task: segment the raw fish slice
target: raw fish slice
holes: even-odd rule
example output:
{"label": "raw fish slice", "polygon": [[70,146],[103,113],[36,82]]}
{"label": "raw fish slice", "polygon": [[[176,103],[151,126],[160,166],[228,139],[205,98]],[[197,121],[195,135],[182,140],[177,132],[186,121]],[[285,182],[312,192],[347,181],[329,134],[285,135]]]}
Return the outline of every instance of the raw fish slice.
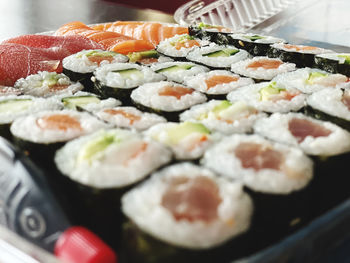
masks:
{"label": "raw fish slice", "polygon": [[155,45],[158,45],[160,41],[162,41],[166,39],[174,36],[178,34],[188,34],[188,28],[186,27],[175,26],[171,26],[164,24],[153,22],[144,22],[122,21],[117,21],[112,23],[106,23],[93,26],[94,29],[115,32],[121,34],[141,40],[146,40],[150,42]]}
{"label": "raw fish slice", "polygon": [[4,41],[1,43],[10,43],[19,44],[32,47],[41,48],[54,48],[58,53],[63,52],[61,53],[66,53],[67,56],[78,52],[82,50],[97,49],[103,49],[103,46],[89,39],[82,36],[77,35],[73,36],[61,36],[39,35],[24,35],[18,37],[12,38]]}
{"label": "raw fish slice", "polygon": [[2,44],[0,47],[0,85],[6,85],[10,86],[14,85],[15,81],[21,78],[27,77],[29,75],[34,74],[40,71],[58,72],[58,73],[62,72],[62,67],[60,59],[62,54],[50,49],[45,49],[29,47],[23,45],[15,44]]}
{"label": "raw fish slice", "polygon": [[123,54],[127,54],[131,52],[145,51],[147,50],[154,49],[154,45],[150,42],[143,40],[139,40],[114,32],[109,32],[105,31],[95,30],[80,22],[71,22],[60,27],[55,33],[55,35],[59,36],[76,35],[80,35],[88,38],[102,45],[106,50],[113,51]]}

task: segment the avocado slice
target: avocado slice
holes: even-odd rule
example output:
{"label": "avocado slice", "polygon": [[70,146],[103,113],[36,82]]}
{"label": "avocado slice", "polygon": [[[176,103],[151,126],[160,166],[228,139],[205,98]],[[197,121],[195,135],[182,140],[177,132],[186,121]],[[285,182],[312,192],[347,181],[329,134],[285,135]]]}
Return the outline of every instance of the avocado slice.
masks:
{"label": "avocado slice", "polygon": [[147,50],[149,51],[133,52],[127,55],[129,58],[129,62],[136,62],[142,59],[147,58],[159,58],[159,53],[155,50]]}
{"label": "avocado slice", "polygon": [[175,145],[184,138],[190,134],[195,132],[205,134],[210,134],[210,132],[204,125],[200,123],[188,122],[183,122],[185,123],[181,123],[175,127],[168,130],[167,132],[170,139],[169,142],[170,144]]}
{"label": "avocado slice", "polygon": [[227,48],[225,49],[224,49],[208,53],[202,55],[202,56],[213,57],[227,57],[232,56],[240,51],[237,49],[233,49]]}
{"label": "avocado slice", "polygon": [[212,112],[216,115],[220,113],[222,111],[230,107],[231,105],[232,107],[232,103],[226,100],[223,100],[223,101],[212,109]]}
{"label": "avocado slice", "polygon": [[237,101],[230,106],[220,111],[217,115],[222,118],[225,119],[230,119],[235,118],[235,116],[239,115],[243,112],[250,112],[253,108],[242,101]]}
{"label": "avocado slice", "polygon": [[16,113],[23,111],[24,111],[29,108],[32,104],[33,103],[32,99],[10,99],[8,100],[4,100],[0,102],[0,112],[3,113],[11,112]]}
{"label": "avocado slice", "polygon": [[[103,51],[93,50],[84,54],[88,57],[93,56],[105,57],[114,56],[118,53],[111,51]],[[78,57],[82,57],[82,53],[81,55],[80,53]]]}
{"label": "avocado slice", "polygon": [[95,96],[73,96],[69,97],[66,97],[61,100],[65,107],[66,107],[70,109],[76,109],[77,106],[82,107],[88,104],[93,103],[100,103],[100,99]]}
{"label": "avocado slice", "polygon": [[276,82],[272,82],[269,85],[259,90],[260,98],[261,101],[264,101],[269,100],[270,96],[273,95],[279,94],[282,91],[286,89],[278,87]]}
{"label": "avocado slice", "polygon": [[193,65],[186,64],[182,65],[175,65],[168,67],[156,70],[155,72],[157,73],[166,72],[175,72],[183,70],[188,70],[195,66]]}
{"label": "avocado slice", "polygon": [[344,64],[350,64],[350,54],[348,55],[338,55],[337,57],[341,58],[345,58]]}
{"label": "avocado slice", "polygon": [[309,76],[307,80],[306,81],[307,84],[312,85],[316,79],[322,78],[327,76],[327,74],[326,73],[316,72],[312,72],[308,74],[310,75]]}
{"label": "avocado slice", "polygon": [[113,144],[118,143],[120,143],[121,139],[116,136],[116,134],[110,133],[103,133],[102,135],[90,141],[81,148],[77,157],[77,162],[87,161],[91,161],[98,153],[102,152],[108,147]]}
{"label": "avocado slice", "polygon": [[143,75],[140,70],[139,70],[135,68],[128,68],[130,69],[115,70],[111,72],[118,73],[123,77],[126,78],[132,78],[133,76],[142,77]]}

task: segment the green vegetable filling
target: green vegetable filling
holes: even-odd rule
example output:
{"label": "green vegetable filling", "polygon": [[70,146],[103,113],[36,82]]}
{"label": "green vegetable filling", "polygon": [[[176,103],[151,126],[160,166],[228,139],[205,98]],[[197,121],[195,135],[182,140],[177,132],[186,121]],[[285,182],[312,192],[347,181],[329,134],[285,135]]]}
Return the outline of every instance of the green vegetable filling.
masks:
{"label": "green vegetable filling", "polygon": [[260,100],[263,101],[269,100],[271,96],[278,94],[282,91],[286,90],[283,88],[278,87],[276,82],[270,82],[272,83],[262,89],[261,88],[259,92],[260,96]]}
{"label": "green vegetable filling", "polygon": [[155,71],[156,73],[167,72],[175,72],[183,70],[188,70],[195,66],[193,65],[186,64],[182,65],[175,65],[160,69],[159,69]]}
{"label": "green vegetable filling", "polygon": [[96,104],[100,103],[100,99],[95,96],[73,96],[71,97],[66,97],[62,99],[62,102],[66,108],[72,109],[76,109],[77,106],[82,107],[88,104],[94,103]]}
{"label": "green vegetable filling", "polygon": [[175,45],[177,44],[175,43],[183,43],[187,41],[188,40],[192,40],[196,39],[192,36],[188,35],[185,35],[181,37],[176,40],[177,41],[170,42],[170,44],[174,46]]}
{"label": "green vegetable filling", "polygon": [[135,68],[130,68],[128,69],[116,70],[112,71],[115,73],[119,73],[123,78],[130,78],[128,79],[135,77],[143,77],[143,75],[141,71]]}
{"label": "green vegetable filling", "polygon": [[[111,51],[101,51],[93,50],[84,54],[88,57],[92,56],[105,57],[115,56],[118,53]],[[80,54],[76,57],[80,57],[81,58],[83,54]]]}
{"label": "green vegetable filling", "polygon": [[310,85],[314,84],[315,81],[328,76],[328,74],[319,72],[313,72],[309,73],[309,76],[307,80],[306,79],[306,83]]}
{"label": "green vegetable filling", "polygon": [[260,39],[264,39],[265,37],[257,35],[249,36],[247,35],[243,36],[247,39],[252,40],[250,41],[255,41]]}
{"label": "green vegetable filling", "polygon": [[227,57],[232,56],[239,52],[239,50],[237,49],[232,49],[226,48],[228,49],[223,49],[221,50],[208,53],[202,55],[202,56],[213,57]]}
{"label": "green vegetable filling", "polygon": [[159,53],[155,50],[148,50],[150,51],[133,52],[127,55],[129,57],[129,61],[132,62],[136,62],[142,59],[149,58],[159,58]]}
{"label": "green vegetable filling", "polygon": [[187,122],[185,122],[180,124],[173,128],[167,130],[168,135],[170,139],[169,143],[175,145],[179,143],[182,139],[194,132],[204,134],[210,134],[210,132],[203,124],[197,123]]}
{"label": "green vegetable filling", "polygon": [[26,110],[32,105],[33,101],[30,99],[9,99],[11,100],[6,100],[0,101],[0,113],[16,113],[21,112]]}
{"label": "green vegetable filling", "polygon": [[345,63],[346,64],[350,64],[350,55],[337,55],[337,57],[341,58],[345,58],[344,64]]}

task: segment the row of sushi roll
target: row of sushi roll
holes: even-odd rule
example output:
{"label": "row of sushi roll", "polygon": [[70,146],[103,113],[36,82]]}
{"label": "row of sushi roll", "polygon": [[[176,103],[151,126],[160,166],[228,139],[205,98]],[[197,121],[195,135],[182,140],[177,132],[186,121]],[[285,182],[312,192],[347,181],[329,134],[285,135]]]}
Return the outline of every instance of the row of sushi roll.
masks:
{"label": "row of sushi roll", "polygon": [[[121,53],[101,48],[85,49],[62,58],[62,73],[42,71],[17,80],[13,86],[1,86],[0,91],[0,133],[19,147],[35,162],[44,169],[59,194],[73,210],[79,211],[80,216],[74,219],[79,224],[87,225],[120,252],[125,262],[228,262],[251,254],[276,242],[349,196],[347,189],[348,179],[344,168],[350,152],[350,107],[349,54],[339,54],[321,48],[287,44],[283,39],[249,33],[232,32],[222,27],[200,24],[189,28],[189,34],[175,34],[155,42],[145,38],[156,45],[155,49]],[[90,29],[78,23],[72,23],[57,30],[56,35],[86,32],[96,37],[101,27]],[[121,32],[123,24],[106,24],[104,28]],[[141,22],[129,26],[136,28],[143,26]]]}

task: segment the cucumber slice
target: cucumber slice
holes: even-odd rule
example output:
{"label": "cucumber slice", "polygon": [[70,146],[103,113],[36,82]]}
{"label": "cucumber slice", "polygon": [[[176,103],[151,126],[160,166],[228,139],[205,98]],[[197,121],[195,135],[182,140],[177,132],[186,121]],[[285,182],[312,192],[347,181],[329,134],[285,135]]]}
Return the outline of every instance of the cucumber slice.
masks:
{"label": "cucumber slice", "polygon": [[345,58],[344,64],[350,64],[350,55],[338,55],[339,58]]}
{"label": "cucumber slice", "polygon": [[272,82],[271,84],[259,90],[260,98],[261,101],[264,101],[269,100],[270,96],[273,95],[279,94],[282,90],[286,90],[283,88],[277,87],[277,83],[276,82]]}
{"label": "cucumber slice", "polygon": [[244,37],[254,42],[255,41],[261,39],[265,38],[264,37],[257,35],[250,36],[246,35]]}
{"label": "cucumber slice", "polygon": [[118,73],[124,78],[129,78],[142,77],[143,75],[141,71],[135,68],[130,68],[128,69],[116,70],[112,72],[117,73]]}
{"label": "cucumber slice", "polygon": [[184,65],[175,65],[168,67],[156,70],[155,72],[157,73],[168,72],[175,72],[183,70],[188,70],[195,66],[193,65],[186,64]]}
{"label": "cucumber slice", "polygon": [[237,49],[232,49],[226,48],[228,49],[223,49],[221,50],[208,53],[202,55],[202,56],[213,57],[227,57],[232,56],[239,52],[239,50]]}
{"label": "cucumber slice", "polygon": [[0,102],[0,113],[16,113],[27,110],[32,104],[34,102],[30,99],[12,99],[10,100],[4,100]]}
{"label": "cucumber slice", "polygon": [[312,85],[316,79],[319,79],[327,76],[327,74],[319,72],[313,72],[309,73],[309,76],[307,80],[306,81],[307,84]]}
{"label": "cucumber slice", "polygon": [[216,115],[220,113],[222,111],[230,107],[231,106],[233,105],[229,102],[230,101],[225,100],[223,101],[219,104],[213,108],[212,112]]}
{"label": "cucumber slice", "polygon": [[95,96],[73,96],[71,97],[66,97],[61,100],[65,107],[71,109],[76,109],[77,106],[82,107],[88,104],[93,103],[100,103],[100,99]]}
{"label": "cucumber slice", "polygon": [[203,124],[197,123],[187,122],[185,122],[180,124],[175,127],[168,130],[167,132],[170,139],[169,142],[170,144],[175,145],[184,138],[194,132],[204,134],[210,134],[210,132]]}
{"label": "cucumber slice", "polygon": [[149,51],[133,52],[128,55],[130,63],[131,62],[136,62],[142,59],[147,58],[159,58],[159,53],[155,50],[147,50]]}

